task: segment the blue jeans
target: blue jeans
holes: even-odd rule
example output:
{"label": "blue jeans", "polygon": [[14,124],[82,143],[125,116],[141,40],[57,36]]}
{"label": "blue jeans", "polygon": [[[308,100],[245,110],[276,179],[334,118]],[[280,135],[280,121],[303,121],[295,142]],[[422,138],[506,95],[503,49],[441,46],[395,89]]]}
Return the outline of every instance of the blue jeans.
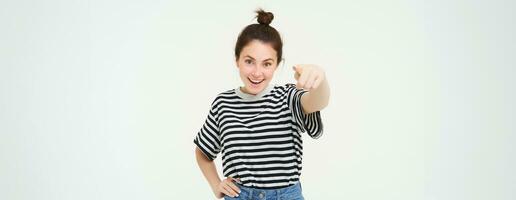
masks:
{"label": "blue jeans", "polygon": [[302,189],[301,184],[299,181],[294,185],[278,189],[257,189],[253,188],[245,187],[235,182],[233,182],[236,186],[240,188],[241,192],[238,197],[232,197],[225,195],[223,200],[304,200],[302,193]]}

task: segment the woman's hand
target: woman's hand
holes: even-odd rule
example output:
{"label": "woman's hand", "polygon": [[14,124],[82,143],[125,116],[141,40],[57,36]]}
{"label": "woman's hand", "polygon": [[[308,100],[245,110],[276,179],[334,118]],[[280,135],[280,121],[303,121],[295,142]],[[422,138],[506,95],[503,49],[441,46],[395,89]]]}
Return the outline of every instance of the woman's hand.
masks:
{"label": "woman's hand", "polygon": [[238,197],[238,195],[240,192],[240,188],[239,188],[232,182],[237,181],[239,182],[240,179],[235,179],[231,177],[228,177],[219,183],[214,190],[215,195],[217,198],[221,198],[225,196],[223,195],[227,195],[233,197]]}
{"label": "woman's hand", "polygon": [[300,90],[302,88],[309,91],[315,89],[317,89],[320,85],[325,79],[325,74],[324,70],[320,67],[316,65],[308,64],[298,64],[293,67],[294,72],[295,70],[295,74],[294,76],[297,81],[297,86]]}

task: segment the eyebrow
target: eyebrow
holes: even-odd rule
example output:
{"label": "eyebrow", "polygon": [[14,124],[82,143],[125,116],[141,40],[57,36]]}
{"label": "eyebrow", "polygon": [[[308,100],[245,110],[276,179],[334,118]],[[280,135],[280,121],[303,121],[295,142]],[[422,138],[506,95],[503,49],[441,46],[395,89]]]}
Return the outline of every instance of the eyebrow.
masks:
{"label": "eyebrow", "polygon": [[[256,60],[256,59],[248,55],[247,55],[243,57],[248,57],[254,60]],[[270,60],[274,61],[274,59],[270,58],[263,60],[266,61]]]}

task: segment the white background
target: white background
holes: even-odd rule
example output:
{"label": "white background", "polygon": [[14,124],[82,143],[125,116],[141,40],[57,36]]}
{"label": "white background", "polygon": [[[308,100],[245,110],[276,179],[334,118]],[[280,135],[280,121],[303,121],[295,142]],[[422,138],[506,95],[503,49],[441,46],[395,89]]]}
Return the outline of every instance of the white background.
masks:
{"label": "white background", "polygon": [[280,31],[284,40],[285,64],[276,71],[275,83],[294,82],[291,66],[300,63],[318,64],[325,69],[332,91],[330,105],[322,111],[325,133],[318,141],[304,136],[303,193],[306,199],[451,199],[488,199],[507,200],[516,198],[515,105],[515,5],[514,1],[338,1],[332,2],[310,1],[120,1],[25,1],[3,0],[0,4],[0,199],[75,199],[215,199],[195,161],[193,140],[204,120],[215,94],[241,85],[234,61],[234,45],[239,32],[248,24],[255,23],[253,11],[260,6],[276,15],[271,25]]}

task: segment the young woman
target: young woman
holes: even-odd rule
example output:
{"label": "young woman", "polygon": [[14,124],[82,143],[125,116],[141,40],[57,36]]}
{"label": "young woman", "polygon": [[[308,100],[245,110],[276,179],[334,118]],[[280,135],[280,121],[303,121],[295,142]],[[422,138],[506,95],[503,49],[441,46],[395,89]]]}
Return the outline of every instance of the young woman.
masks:
{"label": "young woman", "polygon": [[[274,85],[269,84],[282,58],[282,40],[277,30],[269,25],[273,19],[273,14],[260,9],[256,11],[258,23],[249,25],[243,29],[237,40],[235,50],[236,64],[244,86],[222,92],[213,101],[206,120],[194,140],[196,157],[199,166],[217,198],[234,199],[304,199],[301,190],[300,178],[302,166],[302,133],[306,132],[311,138],[318,139],[323,134],[323,125],[319,111],[328,106],[330,91],[323,69],[315,65],[294,65],[293,70],[297,84]],[[220,151],[222,155],[223,174],[226,178],[222,180],[218,177],[214,161]]]}

